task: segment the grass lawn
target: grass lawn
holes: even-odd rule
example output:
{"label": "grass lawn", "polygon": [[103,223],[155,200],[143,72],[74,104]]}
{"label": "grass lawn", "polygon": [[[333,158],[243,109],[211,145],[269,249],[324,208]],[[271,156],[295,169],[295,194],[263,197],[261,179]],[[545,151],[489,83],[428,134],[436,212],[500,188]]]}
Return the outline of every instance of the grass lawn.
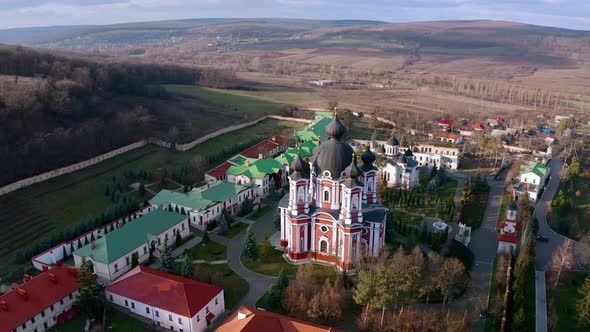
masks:
{"label": "grass lawn", "polygon": [[230,239],[237,235],[249,226],[250,225],[240,222],[236,222],[232,223],[228,233],[229,234],[223,235],[220,236]]}
{"label": "grass lawn", "polygon": [[552,302],[557,315],[557,321],[553,330],[556,331],[588,331],[588,329],[581,326],[577,323],[576,312],[576,302],[580,297],[578,293],[578,290],[582,285],[585,279],[588,274],[583,272],[571,272],[564,276],[562,284],[555,289],[547,288],[549,297],[548,302]]}
{"label": "grass lawn", "polygon": [[206,157],[232,144],[249,140],[256,137],[269,137],[275,134],[291,135],[293,131],[302,128],[304,124],[269,119],[258,124],[233,132],[225,134],[205,142],[186,152],[174,151],[150,145],[134,150],[80,171],[42,182],[0,197],[0,240],[3,244],[0,250],[0,277],[4,277],[12,273],[21,277],[25,265],[16,265],[14,261],[14,252],[40,239],[39,235],[56,233],[68,226],[78,224],[82,218],[97,216],[113,203],[104,194],[104,189],[113,176],[121,174],[124,170],[146,170],[156,174],[163,168],[170,170],[185,164],[196,156]]}
{"label": "grass lawn", "polygon": [[[166,91],[199,98],[211,103],[225,108],[229,110],[234,110],[245,111],[253,117],[258,117],[267,114],[276,114],[280,113],[282,107],[282,103],[274,101],[239,90],[217,89],[188,85],[163,85]],[[266,93],[273,93],[264,91]]]}
{"label": "grass lawn", "polygon": [[[267,275],[278,276],[279,272],[284,269],[290,279],[294,279],[296,275],[297,265],[287,263],[282,256],[283,252],[278,250],[274,250],[269,258],[265,260],[253,261],[241,257],[242,264],[248,269],[254,272]],[[321,284],[328,278],[333,281],[338,277],[336,270],[332,267],[317,264],[313,264],[313,279],[316,284]]]}
{"label": "grass lawn", "polygon": [[[455,196],[456,190],[458,183],[455,179],[448,177],[447,178],[445,185],[439,193],[437,199],[444,203],[448,202],[450,198]],[[422,207],[411,207],[405,208],[409,211],[420,213],[423,213],[428,216],[432,217],[436,217],[436,210],[433,203]],[[420,186],[426,190],[428,183],[430,180],[430,176],[424,176],[420,178]],[[439,218],[443,219],[447,218],[446,214],[446,210],[443,209],[440,213]]]}
{"label": "grass lawn", "polygon": [[209,261],[222,260],[227,260],[227,249],[225,245],[216,242],[211,240],[203,241],[195,246],[188,250],[193,260],[205,260]]}
{"label": "grass lawn", "polygon": [[259,209],[253,213],[246,218],[254,221],[258,221],[259,220],[272,210],[272,206],[268,205],[264,205],[266,206],[263,206]]}
{"label": "grass lawn", "polygon": [[[106,324],[109,331],[122,332],[147,332],[156,331],[156,330],[142,322],[110,307],[107,310]],[[86,316],[82,314],[79,314],[71,320],[61,325],[56,326],[56,331],[61,332],[77,332],[84,331],[86,320]]]}
{"label": "grass lawn", "polygon": [[202,264],[196,264],[194,267],[194,272],[193,277],[198,280],[220,286],[224,288],[225,307],[228,309],[233,309],[247,294],[249,290],[249,284],[232,270],[227,264],[214,265]]}
{"label": "grass lawn", "polygon": [[424,218],[423,217],[415,216],[406,213],[398,210],[393,210],[392,212],[392,216],[393,216],[395,221],[399,221],[418,226],[421,226],[422,222]]}

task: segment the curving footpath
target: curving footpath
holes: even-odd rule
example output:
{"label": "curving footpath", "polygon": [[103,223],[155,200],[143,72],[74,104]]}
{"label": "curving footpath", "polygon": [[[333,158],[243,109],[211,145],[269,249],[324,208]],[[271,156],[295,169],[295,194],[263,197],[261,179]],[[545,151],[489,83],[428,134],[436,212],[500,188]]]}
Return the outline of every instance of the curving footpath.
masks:
{"label": "curving footpath", "polygon": [[[242,242],[247,230],[245,229],[231,239],[224,238],[214,234],[210,234],[210,238],[215,241],[223,244],[227,246],[227,263],[229,267],[241,277],[247,281],[249,285],[249,290],[247,296],[239,303],[245,305],[254,306],[257,300],[265,294],[272,284],[276,282],[277,277],[259,274],[251,271],[244,267],[240,259],[243,247]],[[273,208],[263,218],[252,225],[253,230],[259,243],[261,243],[265,232],[271,237],[276,231],[273,226]]]}

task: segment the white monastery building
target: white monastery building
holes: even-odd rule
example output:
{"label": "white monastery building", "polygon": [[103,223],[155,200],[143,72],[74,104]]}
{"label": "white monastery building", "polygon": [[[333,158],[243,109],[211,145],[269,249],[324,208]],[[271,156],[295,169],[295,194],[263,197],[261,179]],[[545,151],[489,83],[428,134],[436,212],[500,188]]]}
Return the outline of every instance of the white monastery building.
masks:
{"label": "white monastery building", "polygon": [[107,287],[105,293],[107,301],[125,308],[130,312],[151,320],[153,324],[171,331],[186,332],[200,332],[206,330],[213,320],[225,311],[223,288],[142,266],[138,266],[127,273]]}

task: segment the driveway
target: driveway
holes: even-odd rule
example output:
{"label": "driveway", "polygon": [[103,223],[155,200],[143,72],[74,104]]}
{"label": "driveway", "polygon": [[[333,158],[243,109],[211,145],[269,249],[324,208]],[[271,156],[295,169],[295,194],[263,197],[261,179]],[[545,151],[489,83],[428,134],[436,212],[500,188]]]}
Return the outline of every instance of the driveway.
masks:
{"label": "driveway", "polygon": [[[553,254],[561,244],[565,241],[566,237],[559,234],[550,228],[546,220],[547,209],[558,189],[560,181],[560,174],[562,166],[562,162],[557,156],[549,163],[551,178],[538,202],[534,211],[534,215],[539,221],[539,230],[538,234],[549,238],[549,242],[543,242],[537,241],[536,246],[536,269],[546,271],[551,260]],[[579,264],[585,264],[589,262],[590,256],[590,248],[578,242],[574,241],[574,250],[576,257],[576,269],[580,269]]]}
{"label": "driveway", "polygon": [[[242,264],[240,260],[243,246],[242,242],[246,233],[246,229],[229,240],[211,233],[210,238],[215,241],[227,245],[227,256],[228,266],[240,276],[247,281],[250,287],[247,296],[242,300],[240,304],[255,306],[256,301],[268,290],[273,283],[275,283],[277,278],[266,275],[259,274],[246,269]],[[258,243],[262,242],[265,232],[271,237],[276,231],[273,226],[273,218],[274,208],[258,221],[252,225],[253,230],[256,236]]]}
{"label": "driveway", "polygon": [[471,239],[469,246],[475,257],[475,262],[471,272],[471,277],[468,290],[465,298],[466,306],[465,308],[473,324],[473,329],[477,331],[483,331],[485,322],[479,318],[480,310],[487,307],[493,262],[496,256],[498,244],[496,226],[498,221],[500,209],[505,182],[501,181],[494,181],[491,176],[487,176],[487,181],[490,186],[490,190],[489,197],[484,212],[482,224],[480,227],[472,231]]}

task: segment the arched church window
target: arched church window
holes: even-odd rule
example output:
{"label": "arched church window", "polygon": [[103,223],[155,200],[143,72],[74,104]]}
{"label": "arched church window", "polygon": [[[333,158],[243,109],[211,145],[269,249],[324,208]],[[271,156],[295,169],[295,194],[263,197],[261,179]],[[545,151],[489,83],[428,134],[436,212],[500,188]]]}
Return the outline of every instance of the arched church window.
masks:
{"label": "arched church window", "polygon": [[328,188],[325,188],[323,194],[323,201],[326,202],[330,202],[330,192]]}
{"label": "arched church window", "polygon": [[352,200],[352,210],[357,210],[358,208],[358,195],[354,194],[356,195],[353,195]]}
{"label": "arched church window", "polygon": [[299,187],[298,190],[297,197],[297,201],[300,202],[304,202],[304,198],[305,192],[304,194],[304,189],[303,187]]}
{"label": "arched church window", "polygon": [[325,253],[329,252],[328,251],[328,242],[325,240],[320,240],[320,252]]}
{"label": "arched church window", "polygon": [[372,187],[373,182],[372,178],[369,178],[367,182],[367,189],[370,193],[372,190],[372,189],[373,185]]}

